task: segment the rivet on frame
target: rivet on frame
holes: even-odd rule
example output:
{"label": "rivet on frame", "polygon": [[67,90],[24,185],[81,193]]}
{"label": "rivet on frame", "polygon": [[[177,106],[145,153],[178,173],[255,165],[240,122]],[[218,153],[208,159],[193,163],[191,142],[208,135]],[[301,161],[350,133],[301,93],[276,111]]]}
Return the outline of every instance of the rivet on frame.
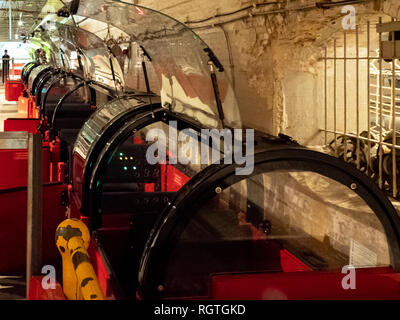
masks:
{"label": "rivet on frame", "polygon": [[157,288],[158,293],[159,292],[163,292],[165,289],[163,285],[159,285]]}
{"label": "rivet on frame", "polygon": [[357,184],[356,183],[352,183],[350,186],[350,187],[352,190],[356,190],[357,188]]}
{"label": "rivet on frame", "polygon": [[219,194],[222,192],[222,188],[220,187],[216,187],[215,190],[216,193]]}

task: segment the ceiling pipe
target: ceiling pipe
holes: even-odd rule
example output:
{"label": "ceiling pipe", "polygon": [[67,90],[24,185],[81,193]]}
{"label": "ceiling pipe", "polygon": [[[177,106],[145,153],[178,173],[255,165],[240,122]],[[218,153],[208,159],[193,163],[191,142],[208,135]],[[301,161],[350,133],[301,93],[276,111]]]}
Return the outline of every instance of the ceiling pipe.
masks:
{"label": "ceiling pipe", "polygon": [[316,2],[316,7],[319,8],[326,9],[337,6],[351,5],[356,4],[365,3],[373,1],[374,0],[343,0],[341,1],[334,2],[328,1]]}

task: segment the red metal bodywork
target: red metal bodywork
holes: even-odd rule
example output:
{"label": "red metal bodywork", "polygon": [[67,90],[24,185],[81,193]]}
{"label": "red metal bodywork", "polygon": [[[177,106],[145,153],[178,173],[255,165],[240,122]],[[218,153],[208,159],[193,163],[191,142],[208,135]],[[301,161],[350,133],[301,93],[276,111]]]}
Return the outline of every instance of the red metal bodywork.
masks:
{"label": "red metal bodywork", "polygon": [[280,257],[282,270],[285,272],[293,272],[308,271],[312,271],[312,269],[285,249],[280,251]]}
{"label": "red metal bodywork", "polygon": [[356,288],[347,290],[342,287],[342,281],[346,274],[343,274],[339,271],[317,271],[278,273],[271,273],[224,275],[216,275],[211,278],[211,294],[209,298],[219,300],[263,300],[267,299],[282,300],[312,300],[371,299],[400,299],[400,274],[395,273],[391,268],[369,268],[367,269],[356,269]]}
{"label": "red metal bodywork", "polygon": [[173,166],[169,164],[161,164],[160,172],[161,174],[161,192],[176,192],[180,190],[183,185],[187,183],[190,179],[190,177],[189,177],[177,169]]}
{"label": "red metal bodywork", "polygon": [[18,114],[24,117],[28,117],[28,110],[30,109],[29,104],[32,103],[31,99],[27,97],[20,96],[18,100]]}
{"label": "red metal bodywork", "polygon": [[4,131],[6,132],[19,131],[23,131],[35,134],[37,131],[39,123],[39,119],[25,118],[9,118],[5,120],[4,121]]}
{"label": "red metal bodywork", "polygon": [[18,101],[19,97],[21,96],[23,92],[24,86],[21,80],[6,80],[5,85],[5,97],[7,101]]}
{"label": "red metal bodywork", "polygon": [[17,76],[21,76],[22,72],[22,70],[25,64],[23,63],[13,63],[10,71],[10,75],[14,78],[21,78]]}
{"label": "red metal bodywork", "polygon": [[60,284],[61,283],[56,282],[56,288],[54,289],[44,289],[42,285],[43,276],[35,276],[30,279],[28,296],[28,300],[67,300],[64,295],[63,290]]}
{"label": "red metal bodywork", "polygon": [[109,275],[105,264],[102,258],[100,253],[97,249],[95,244],[92,240],[91,243],[88,249],[88,252],[90,257],[90,261],[92,264],[98,278],[101,288],[103,292],[107,298],[114,298],[114,297],[111,286],[111,280]]}
{"label": "red metal bodywork", "polygon": [[[10,149],[8,150],[0,150],[0,190],[4,189],[27,186],[27,182],[28,150],[16,150]],[[60,162],[60,142],[58,138],[55,143],[43,142],[43,151],[42,155],[43,165],[42,169],[43,175],[43,183],[52,182],[63,181],[64,177],[64,164]],[[39,123],[39,119],[8,119],[4,121],[4,132],[23,131],[33,133],[38,133],[37,128]]]}
{"label": "red metal bodywork", "polygon": [[37,108],[36,105],[35,98],[31,98],[29,99],[28,108],[28,118],[37,118],[39,117],[39,113]]}
{"label": "red metal bodywork", "polygon": [[[18,187],[24,187],[27,185],[28,163],[28,150],[0,150],[0,190],[8,189]],[[51,182],[49,169],[52,155],[50,152],[49,146],[44,145],[43,148],[42,158],[43,160],[42,173],[43,171],[43,183]]]}
{"label": "red metal bodywork", "polygon": [[[19,188],[4,190],[0,191],[0,242],[2,245],[0,252],[0,274],[16,273],[25,271],[26,253],[27,192],[26,187]],[[54,184],[44,184],[43,191],[43,263],[48,264],[57,265],[60,261],[59,254],[55,244],[54,237],[55,231],[59,223],[65,219],[66,207],[61,205],[60,196],[65,187],[61,182]]]}
{"label": "red metal bodywork", "polygon": [[[0,251],[0,274],[9,272],[14,273],[23,272],[25,268],[26,252],[26,224],[27,202],[28,150],[10,150],[0,150],[0,243],[9,243],[9,246],[3,246]],[[59,262],[59,255],[54,242],[54,233],[58,224],[65,219],[66,207],[61,205],[61,193],[67,187],[61,182],[63,166],[59,163],[60,153],[59,140],[55,145],[45,141],[42,148],[43,196],[43,252],[44,262],[54,265]],[[38,119],[6,119],[4,126],[6,131],[21,131],[37,133]]]}

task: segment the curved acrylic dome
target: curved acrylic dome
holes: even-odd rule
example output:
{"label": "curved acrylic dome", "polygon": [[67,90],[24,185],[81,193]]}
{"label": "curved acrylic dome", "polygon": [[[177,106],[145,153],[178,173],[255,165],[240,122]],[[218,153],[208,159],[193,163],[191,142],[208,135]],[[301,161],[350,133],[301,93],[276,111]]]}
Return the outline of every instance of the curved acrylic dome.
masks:
{"label": "curved acrylic dome", "polygon": [[[68,65],[68,71],[75,69],[79,70],[82,63],[83,78],[93,80],[114,89],[116,88],[116,83],[123,87],[124,85],[124,79],[121,68],[116,58],[111,55],[104,41],[92,33],[81,28],[52,21],[47,21],[42,24],[42,29],[44,29],[42,37],[56,45],[59,49],[60,54],[63,58],[61,67]],[[80,60],[78,62],[78,55]]]}
{"label": "curved acrylic dome", "polygon": [[33,38],[29,39],[30,42],[40,47],[47,47],[50,53],[49,64],[56,68],[58,68],[66,70],[70,70],[68,55],[68,52],[65,52],[61,47],[61,43],[60,39],[55,38],[51,38],[46,32],[36,32]]}
{"label": "curved acrylic dome", "polygon": [[[76,14],[68,18],[56,16],[57,11],[66,6],[60,1],[53,1],[51,7],[46,6],[38,16],[47,20],[52,20],[75,27],[88,30],[101,38],[110,40],[110,30],[115,31],[111,38],[116,39],[123,36],[130,44],[129,55],[132,68],[124,71],[125,83],[130,82],[133,91],[143,91],[143,88],[134,86],[136,79],[143,78],[143,71],[141,65],[143,61],[150,62],[148,73],[151,91],[161,95],[162,105],[174,112],[186,115],[207,127],[221,127],[225,125],[238,128],[242,126],[236,98],[231,84],[223,71],[223,67],[204,41],[189,28],[180,22],[160,12],[136,5],[127,1],[105,0],[96,1],[86,0],[80,0]],[[80,39],[72,39],[73,46],[80,48],[84,42],[93,37],[87,34]],[[218,102],[211,77],[213,72],[214,68],[218,86]],[[121,55],[116,57],[121,66],[125,57]],[[126,81],[130,77],[132,81]],[[117,49],[118,45],[114,44]]]}
{"label": "curved acrylic dome", "polygon": [[[189,28],[175,19],[156,11],[129,3],[120,1],[104,0],[94,2],[89,0],[81,0],[78,11],[74,18],[79,27],[100,21],[110,27],[116,28],[129,37],[131,42],[135,42],[147,53],[147,58],[151,60],[160,89],[162,104],[175,112],[184,114],[209,127],[222,127],[221,117],[224,124],[233,127],[241,127],[241,122],[238,107],[234,92],[227,77],[209,47]],[[210,67],[217,67],[216,74],[218,80],[219,92],[222,108],[218,107],[211,78]]]}

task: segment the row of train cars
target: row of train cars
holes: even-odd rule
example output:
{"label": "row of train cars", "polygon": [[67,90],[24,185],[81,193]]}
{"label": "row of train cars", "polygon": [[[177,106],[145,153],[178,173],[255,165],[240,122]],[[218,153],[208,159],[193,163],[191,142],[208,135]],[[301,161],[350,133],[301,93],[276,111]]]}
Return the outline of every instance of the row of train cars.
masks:
{"label": "row of train cars", "polygon": [[[23,67],[21,79],[23,90],[19,103],[26,112],[25,118],[7,119],[4,124],[5,131],[25,131],[43,135],[43,215],[42,240],[43,264],[56,267],[57,289],[43,288],[40,275],[36,275],[30,280],[29,299],[71,299],[63,290],[63,265],[60,253],[66,250],[60,238],[69,240],[58,231],[56,247],[55,237],[57,226],[67,218],[72,219],[63,228],[74,230],[74,221],[84,221],[90,232],[89,257],[105,299],[389,299],[400,299],[400,220],[392,204],[369,178],[352,166],[330,156],[305,148],[286,136],[275,137],[255,131],[253,158],[255,170],[245,175],[236,174],[240,164],[222,162],[205,164],[177,163],[179,144],[173,148],[168,145],[166,161],[150,164],[145,155],[154,142],[145,138],[150,129],[158,129],[171,136],[189,128],[199,137],[202,129],[233,129],[219,121],[212,126],[163,102],[163,92],[120,91],[46,63],[30,62]],[[2,174],[0,196],[0,274],[19,274],[25,271],[26,244],[27,152],[11,150],[1,150]],[[215,146],[209,141],[200,141],[211,150]],[[71,255],[76,268],[79,264],[78,255]],[[198,53],[210,57],[210,51],[205,50]],[[188,70],[177,70],[183,74],[188,74]],[[211,85],[217,78],[210,76]],[[100,298],[91,294],[90,299]]]}

